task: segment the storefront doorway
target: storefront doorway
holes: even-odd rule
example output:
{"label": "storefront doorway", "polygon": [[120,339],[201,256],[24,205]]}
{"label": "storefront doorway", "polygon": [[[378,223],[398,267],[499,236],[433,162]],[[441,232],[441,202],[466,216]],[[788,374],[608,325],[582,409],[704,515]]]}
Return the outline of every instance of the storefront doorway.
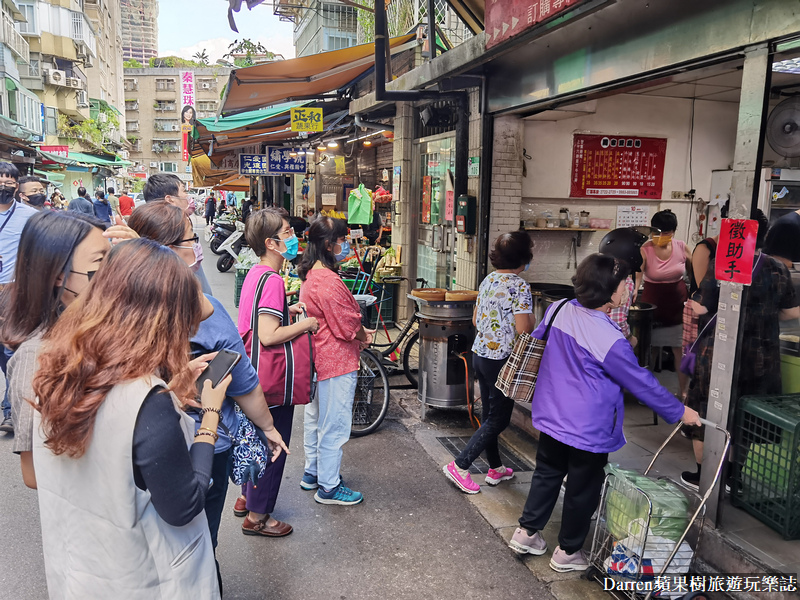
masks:
{"label": "storefront doorway", "polygon": [[416,140],[414,144],[414,197],[418,203],[417,237],[417,264],[416,277],[425,279],[431,287],[450,289],[453,277],[455,231],[453,225],[452,215],[447,214],[453,210],[455,146],[455,137],[453,133],[447,133]]}

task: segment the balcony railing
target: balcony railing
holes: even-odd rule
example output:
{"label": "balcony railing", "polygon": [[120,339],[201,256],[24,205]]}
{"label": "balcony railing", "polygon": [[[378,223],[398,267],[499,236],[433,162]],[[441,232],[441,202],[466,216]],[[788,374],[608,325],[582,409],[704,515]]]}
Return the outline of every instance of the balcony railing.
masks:
{"label": "balcony railing", "polygon": [[13,21],[3,14],[2,22],[3,42],[9,47],[19,60],[27,64],[30,62],[30,50],[28,42],[25,39],[15,28]]}
{"label": "balcony railing", "polygon": [[159,104],[154,107],[156,111],[165,112],[172,112],[176,111],[176,105],[174,104]]}
{"label": "balcony railing", "polygon": [[125,105],[125,109],[128,111],[138,111],[139,109],[139,103],[137,102],[126,102]]}

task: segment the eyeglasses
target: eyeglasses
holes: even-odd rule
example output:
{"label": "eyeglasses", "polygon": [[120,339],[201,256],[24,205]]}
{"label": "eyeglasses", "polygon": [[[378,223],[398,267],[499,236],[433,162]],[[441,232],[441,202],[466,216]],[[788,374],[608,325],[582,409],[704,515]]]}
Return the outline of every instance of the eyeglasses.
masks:
{"label": "eyeglasses", "polygon": [[95,274],[96,274],[97,270],[84,272],[80,272],[72,270],[70,270],[70,273],[82,275],[88,276],[87,277],[90,282]]}
{"label": "eyeglasses", "polygon": [[295,234],[293,227],[289,227],[289,228],[278,233],[276,237],[270,239],[273,239],[277,241],[283,241],[284,238],[278,237],[279,236],[284,235],[290,237]]}
{"label": "eyeglasses", "polygon": [[187,242],[191,242],[195,244],[199,242],[199,237],[198,235],[194,235],[193,237],[185,239],[178,240],[174,243],[170,245],[175,246]]}

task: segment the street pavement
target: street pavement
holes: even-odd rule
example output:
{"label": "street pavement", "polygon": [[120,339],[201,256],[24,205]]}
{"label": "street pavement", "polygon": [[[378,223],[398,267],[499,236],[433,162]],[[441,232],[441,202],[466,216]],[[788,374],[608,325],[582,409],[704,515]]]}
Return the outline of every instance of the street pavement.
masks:
{"label": "street pavement", "polygon": [[[441,475],[440,468],[403,423],[404,410],[395,405],[379,431],[365,438],[353,439],[345,446],[342,472],[349,486],[364,493],[364,503],[353,507],[324,506],[313,502],[313,493],[301,490],[298,484],[303,472],[302,409],[297,409],[283,486],[273,516],[294,525],[294,532],[286,538],[274,539],[243,536],[240,529],[241,521],[231,513],[238,490],[231,484],[220,530],[218,556],[223,575],[226,599],[321,599],[346,600],[391,598],[445,600],[484,599],[549,599],[553,597],[523,561],[518,560],[472,502]],[[11,437],[0,433],[0,535],[0,600],[46,599],[36,492],[23,486],[17,457],[11,453]],[[215,294],[235,318],[233,302],[234,274],[216,272],[216,258],[206,246],[204,268]]]}

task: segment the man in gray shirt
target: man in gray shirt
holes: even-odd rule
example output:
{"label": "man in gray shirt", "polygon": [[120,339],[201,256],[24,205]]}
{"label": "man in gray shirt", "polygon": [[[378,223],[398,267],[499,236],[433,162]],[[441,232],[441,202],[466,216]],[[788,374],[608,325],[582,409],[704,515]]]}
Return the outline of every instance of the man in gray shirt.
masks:
{"label": "man in gray shirt", "polygon": [[95,215],[92,202],[86,196],[87,190],[83,187],[79,187],[77,191],[78,196],[71,201],[68,206],[68,210],[82,213],[93,216]]}

